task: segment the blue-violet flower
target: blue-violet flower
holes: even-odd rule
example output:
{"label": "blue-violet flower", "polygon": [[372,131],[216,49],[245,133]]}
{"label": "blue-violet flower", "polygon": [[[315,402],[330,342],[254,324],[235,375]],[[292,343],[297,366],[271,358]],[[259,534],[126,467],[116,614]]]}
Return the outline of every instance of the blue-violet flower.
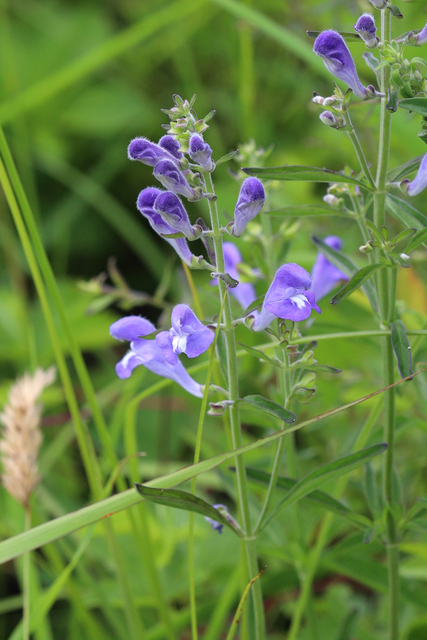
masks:
{"label": "blue-violet flower", "polygon": [[[238,270],[238,265],[242,263],[243,259],[238,248],[231,242],[224,242],[223,246],[225,270],[233,279],[237,280],[241,277]],[[240,282],[237,286],[229,289],[229,292],[237,301],[241,305],[242,309],[246,309],[256,298],[256,294],[254,286],[248,282]],[[212,285],[218,284],[216,278],[212,280]]]}
{"label": "blue-violet flower", "polygon": [[169,152],[169,151],[143,137],[132,139],[128,147],[128,156],[130,160],[137,160],[149,166],[153,167],[161,160],[166,159],[170,161],[174,161],[174,157]]}
{"label": "blue-violet flower", "polygon": [[187,213],[179,197],[170,191],[162,192],[157,197],[154,203],[153,207],[156,212],[161,215],[164,221],[174,229],[183,233],[189,239],[195,238],[196,234],[191,224]]}
{"label": "blue-violet flower", "polygon": [[158,145],[167,151],[178,160],[181,160],[184,156],[180,149],[180,144],[174,136],[167,134],[160,138]]}
{"label": "blue-violet flower", "polygon": [[184,353],[190,358],[196,357],[207,350],[214,340],[214,332],[202,324],[188,305],[180,304],[174,307],[171,316],[171,322],[172,326],[170,330],[161,332],[156,337],[156,341],[162,353],[165,360],[173,366],[177,363],[179,354]]}
{"label": "blue-violet flower", "polygon": [[310,316],[312,309],[320,313],[320,309],[316,303],[314,294],[310,289],[312,284],[310,276],[306,270],[300,266],[294,263],[288,263],[281,266],[276,273],[272,282],[265,296],[264,302],[260,314],[254,321],[251,327],[254,331],[260,331],[264,329],[276,318],[288,319],[294,321],[301,321],[305,320]]}
{"label": "blue-violet flower", "polygon": [[367,97],[368,93],[359,80],[354,62],[350,52],[343,38],[338,32],[332,30],[328,30],[320,33],[315,42],[313,49],[314,53],[322,58],[327,69],[337,78],[345,82],[354,92],[359,98],[363,99]]}
{"label": "blue-violet flower", "polygon": [[[154,204],[157,198],[162,192],[161,190],[153,187],[148,187],[140,192],[137,201],[137,208],[148,220],[154,231],[160,235],[165,234],[175,234],[177,230],[173,228],[163,220],[162,216],[154,210]],[[182,238],[176,239],[164,238],[175,250],[179,256],[188,266],[192,266],[192,261],[197,259],[191,252],[188,246],[186,239]]]}
{"label": "blue-violet flower", "polygon": [[154,177],[168,190],[185,197],[190,200],[196,199],[195,193],[188,183],[183,174],[178,168],[174,162],[170,160],[165,159],[159,161],[155,166],[153,172]]}
{"label": "blue-violet flower", "polygon": [[[219,534],[221,534],[223,529],[224,525],[217,521],[207,516],[204,516],[205,520],[211,525],[214,531],[218,531]],[[226,506],[222,504],[213,504],[215,505],[211,505],[216,509],[221,509],[228,513],[228,510]]]}
{"label": "blue-violet flower", "polygon": [[368,13],[364,13],[359,18],[354,26],[354,28],[364,41],[368,48],[374,48],[379,43],[379,39],[376,35],[377,28],[376,27],[374,17]]}
{"label": "blue-violet flower", "polygon": [[412,182],[410,182],[407,180],[402,181],[401,185],[403,186],[409,196],[416,196],[427,187],[427,153],[421,162],[419,169],[416,176]]}
{"label": "blue-violet flower", "polygon": [[263,185],[258,178],[250,177],[243,181],[236,204],[234,215],[234,220],[231,224],[233,236],[239,237],[242,234],[248,223],[251,220],[260,212],[265,202],[266,197]]}
{"label": "blue-violet flower", "polygon": [[[331,292],[339,281],[347,281],[348,277],[338,268],[329,261],[326,256],[319,252],[318,256],[313,266],[311,273],[311,277],[312,283],[311,290],[314,294],[316,302]],[[342,240],[337,236],[329,236],[324,239],[325,244],[338,252],[342,246]]]}
{"label": "blue-violet flower", "polygon": [[191,159],[202,167],[202,169],[208,172],[212,172],[215,168],[215,164],[212,159],[212,150],[208,143],[204,142],[203,138],[197,134],[193,134],[190,139],[189,148],[189,155]]}
{"label": "blue-violet flower", "polygon": [[110,333],[115,339],[130,341],[130,351],[116,364],[116,373],[120,379],[128,378],[135,367],[142,365],[149,370],[162,377],[172,379],[188,392],[197,397],[202,397],[202,391],[200,386],[188,373],[185,368],[179,360],[173,365],[166,361],[160,348],[155,340],[146,340],[139,338],[156,330],[151,322],[137,316],[130,316],[121,319],[112,324],[110,328]]}

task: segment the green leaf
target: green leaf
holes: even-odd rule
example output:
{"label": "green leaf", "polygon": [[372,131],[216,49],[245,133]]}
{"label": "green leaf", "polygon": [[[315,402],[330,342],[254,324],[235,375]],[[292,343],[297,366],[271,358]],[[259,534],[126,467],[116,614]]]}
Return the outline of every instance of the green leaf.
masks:
{"label": "green leaf", "polygon": [[285,166],[258,168],[243,168],[242,170],[248,174],[256,176],[265,179],[284,181],[303,181],[336,183],[336,182],[356,184],[368,190],[373,190],[366,183],[346,175],[342,173],[323,168],[295,165],[286,165]]}
{"label": "green leaf", "polygon": [[386,201],[387,207],[392,215],[408,228],[416,227],[419,230],[424,230],[427,226],[427,216],[413,207],[413,206],[406,201],[392,194],[388,194]]}
{"label": "green leaf", "polygon": [[423,97],[416,97],[412,98],[407,98],[399,100],[399,107],[414,112],[418,113],[424,116],[427,116],[427,98]]}
{"label": "green leaf", "polygon": [[400,10],[396,5],[390,5],[386,7],[392,14],[394,18],[398,19],[402,19],[403,17],[403,15]]}
{"label": "green leaf", "polygon": [[263,396],[255,394],[246,396],[238,400],[239,403],[246,403],[265,413],[272,415],[286,423],[291,423],[295,422],[296,418],[295,414],[276,403],[263,397]]}
{"label": "green leaf", "polygon": [[304,497],[309,493],[323,484],[344,474],[349,472],[363,464],[373,457],[379,455],[387,449],[387,443],[381,443],[340,458],[319,468],[304,478],[297,482],[295,486],[291,489],[285,498],[280,501],[265,520],[264,527],[285,508]]}
{"label": "green leaf", "polygon": [[195,512],[219,522],[230,529],[239,536],[243,535],[239,530],[235,529],[229,521],[216,509],[202,499],[190,493],[179,490],[155,488],[141,484],[135,483],[136,489],[147,501],[162,505],[187,511]]}
{"label": "green leaf", "polygon": [[290,368],[303,369],[309,371],[320,372],[324,372],[332,374],[338,374],[342,372],[342,370],[329,365],[319,364],[307,364],[303,362],[298,362]]}
{"label": "green leaf", "polygon": [[410,242],[406,247],[405,249],[405,253],[408,253],[412,251],[418,247],[419,245],[424,244],[426,247],[427,239],[427,228],[418,231],[414,236]]}
{"label": "green leaf", "polygon": [[250,304],[247,308],[242,311],[241,316],[244,317],[248,315],[253,311],[257,309],[262,306],[263,302],[264,302],[265,294],[263,294],[263,295],[259,297]]}
{"label": "green leaf", "polygon": [[418,169],[421,162],[424,156],[420,155],[408,161],[389,171],[387,175],[389,182],[395,182],[401,180],[414,171]]}
{"label": "green leaf", "polygon": [[[365,528],[372,525],[372,521],[367,517],[352,511],[345,505],[332,497],[323,491],[315,490],[302,499],[334,513],[342,517],[354,525],[360,528]],[[270,480],[270,474],[262,470],[256,469],[251,467],[247,467],[246,472],[248,477],[264,484],[268,485]],[[285,477],[279,477],[277,480],[277,488],[289,492],[297,484],[296,480]]]}
{"label": "green leaf", "polygon": [[382,264],[375,264],[373,265],[369,265],[361,269],[354,274],[346,285],[336,294],[335,294],[331,300],[331,304],[337,304],[352,293],[362,286],[365,281],[372,276],[374,272],[381,268],[386,266]]}
{"label": "green leaf", "polygon": [[[333,249],[328,245],[313,235],[312,240],[316,245],[326,256],[330,262],[331,262],[345,273],[351,278],[359,269],[352,261],[351,259],[341,252]],[[367,296],[373,310],[376,311],[377,309],[375,290],[370,282],[365,282],[362,287],[363,290]]]}
{"label": "green leaf", "polygon": [[272,359],[267,356],[264,352],[258,349],[239,343],[237,344],[241,347],[248,353],[254,357],[258,360],[263,360],[275,366],[279,366],[279,364]]}
{"label": "green leaf", "polygon": [[292,205],[278,209],[263,212],[263,215],[278,216],[278,217],[285,216],[293,217],[306,216],[304,217],[323,215],[332,215],[345,217],[349,218],[349,212],[345,209],[342,210],[333,208],[327,205],[317,204],[307,204],[305,205]]}
{"label": "green leaf", "polygon": [[393,349],[397,362],[399,373],[403,379],[404,378],[413,375],[412,364],[412,358],[411,349],[407,337],[405,327],[402,321],[400,319],[390,323],[391,329],[391,341]]}
{"label": "green leaf", "polygon": [[216,167],[217,166],[230,160],[238,154],[239,150],[237,149],[222,156],[219,160],[215,162]]}
{"label": "green leaf", "polygon": [[[345,32],[339,31],[339,32],[343,39],[344,39],[348,42],[363,42],[362,37],[357,34],[350,32]],[[308,36],[314,39],[315,39],[320,35],[321,31],[317,31],[307,30],[306,32]]]}
{"label": "green leaf", "polygon": [[161,236],[162,237],[166,239],[177,239],[186,238],[185,234],[184,234],[181,232],[173,232],[175,233],[165,234],[160,234]]}

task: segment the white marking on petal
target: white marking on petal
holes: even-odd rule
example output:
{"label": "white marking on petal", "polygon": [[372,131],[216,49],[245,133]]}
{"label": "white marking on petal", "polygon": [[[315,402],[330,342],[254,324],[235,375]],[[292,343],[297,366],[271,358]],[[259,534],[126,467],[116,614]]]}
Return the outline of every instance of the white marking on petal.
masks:
{"label": "white marking on petal", "polygon": [[174,352],[178,354],[185,353],[187,346],[187,336],[185,336],[175,335],[172,340],[172,347]]}
{"label": "white marking on petal", "polygon": [[297,294],[297,295],[291,297],[290,299],[293,304],[296,304],[299,309],[303,309],[307,304],[309,304],[307,299],[305,295],[301,294]]}

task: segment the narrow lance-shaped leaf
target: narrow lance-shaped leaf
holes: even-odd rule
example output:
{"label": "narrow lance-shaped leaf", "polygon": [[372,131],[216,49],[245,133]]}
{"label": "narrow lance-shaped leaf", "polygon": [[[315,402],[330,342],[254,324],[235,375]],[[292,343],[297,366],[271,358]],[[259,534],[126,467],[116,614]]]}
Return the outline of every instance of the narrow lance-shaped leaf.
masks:
{"label": "narrow lance-shaped leaf", "polygon": [[233,527],[229,521],[216,509],[202,499],[192,494],[180,490],[152,488],[141,484],[135,483],[136,490],[149,502],[183,510],[197,513],[215,520],[228,527],[238,535],[242,536],[241,532]]}
{"label": "narrow lance-shaped leaf", "polygon": [[331,300],[331,304],[337,304],[348,296],[362,286],[365,281],[372,276],[374,272],[386,266],[382,264],[375,264],[373,265],[369,265],[356,272],[351,278],[347,284],[335,294]]}
{"label": "narrow lance-shaped leaf", "polygon": [[373,457],[378,455],[387,449],[387,443],[381,443],[362,450],[353,454],[340,458],[319,468],[298,482],[289,492],[286,497],[279,502],[266,519],[264,523],[264,527],[285,508],[289,506],[326,482],[335,479],[348,472],[360,466]]}
{"label": "narrow lance-shaped leaf", "polygon": [[397,362],[399,373],[403,379],[404,378],[413,375],[411,348],[408,341],[405,328],[404,323],[400,319],[390,323],[391,329],[391,341],[393,349]]}
{"label": "narrow lance-shaped leaf", "polygon": [[[334,513],[342,517],[352,524],[360,528],[364,528],[372,526],[372,521],[365,516],[352,511],[344,504],[323,491],[315,490],[302,499]],[[247,477],[267,485],[270,480],[270,474],[262,470],[249,467],[246,468]],[[276,485],[278,489],[289,491],[294,488],[298,481],[285,477],[278,477]]]}
{"label": "narrow lance-shaped leaf", "polygon": [[230,160],[238,154],[239,150],[235,150],[233,151],[228,153],[223,156],[218,160],[215,162],[216,166],[217,166]]}
{"label": "narrow lance-shaped leaf", "polygon": [[[351,259],[341,252],[334,249],[313,235],[312,240],[316,245],[326,256],[331,262],[345,273],[351,278],[358,270],[358,267],[353,263]],[[370,282],[366,282],[361,286],[367,297],[373,310],[376,311],[377,309],[375,290]]]}
{"label": "narrow lance-shaped leaf", "polygon": [[415,227],[419,230],[424,230],[427,226],[427,216],[405,201],[392,194],[388,194],[387,197],[386,202],[389,212],[405,226],[409,228]]}
{"label": "narrow lance-shaped leaf", "polygon": [[418,247],[419,245],[424,244],[424,246],[427,242],[427,228],[423,229],[425,230],[421,230],[416,233],[413,237],[409,244],[407,245],[405,249],[405,253],[408,253],[412,251]]}
{"label": "narrow lance-shaped leaf", "polygon": [[283,181],[336,182],[356,184],[365,189],[372,190],[366,183],[342,173],[323,168],[297,165],[286,165],[285,166],[258,168],[243,168],[243,171],[250,175],[256,176],[265,180],[267,179]]}
{"label": "narrow lance-shaped leaf", "polygon": [[276,217],[298,217],[302,216],[306,217],[315,216],[322,216],[327,215],[340,216],[348,218],[351,214],[347,209],[335,209],[328,205],[324,204],[307,204],[303,205],[290,205],[276,210],[264,211],[262,215],[268,215]]}
{"label": "narrow lance-shaped leaf", "polygon": [[416,97],[412,98],[401,99],[399,102],[399,107],[403,109],[418,113],[424,116],[427,116],[427,98],[421,97]]}
{"label": "narrow lance-shaped leaf", "polygon": [[238,400],[239,403],[245,403],[250,405],[262,412],[272,415],[286,423],[291,423],[295,422],[296,418],[295,414],[294,414],[277,403],[267,399],[260,395],[249,395]]}

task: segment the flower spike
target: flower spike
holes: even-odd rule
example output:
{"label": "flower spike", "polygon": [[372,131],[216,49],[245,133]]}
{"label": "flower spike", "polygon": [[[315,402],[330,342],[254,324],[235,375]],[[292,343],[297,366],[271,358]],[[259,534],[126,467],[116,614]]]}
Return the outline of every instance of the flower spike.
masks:
{"label": "flower spike", "polygon": [[368,90],[362,85],[358,77],[354,62],[350,52],[342,36],[337,31],[329,30],[321,33],[315,41],[313,49],[314,53],[322,58],[327,69],[337,78],[345,82],[360,99],[365,99],[369,94]]}

